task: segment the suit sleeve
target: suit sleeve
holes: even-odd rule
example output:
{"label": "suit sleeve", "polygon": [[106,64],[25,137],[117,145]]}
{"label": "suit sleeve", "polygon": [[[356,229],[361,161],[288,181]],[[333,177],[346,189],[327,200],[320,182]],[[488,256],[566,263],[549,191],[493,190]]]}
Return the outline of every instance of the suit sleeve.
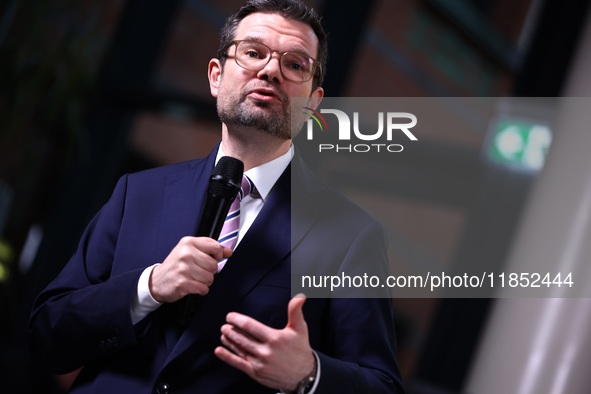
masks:
{"label": "suit sleeve", "polygon": [[[342,288],[329,299],[325,322],[323,348],[317,350],[321,366],[321,376],[315,394],[338,392],[342,394],[351,393],[403,393],[404,391],[397,359],[393,308],[390,293],[384,293],[380,285],[379,292],[363,288]],[[361,229],[350,243],[337,274],[352,277],[361,277],[365,274],[379,276],[382,284],[388,271],[387,251],[383,229],[377,222],[372,220]]]}
{"label": "suit sleeve", "polygon": [[110,200],[96,215],[85,230],[77,250],[60,274],[38,297],[34,305],[29,325],[29,345],[31,352],[45,362],[54,373],[63,373],[77,369],[92,360],[110,355],[134,344],[136,340],[130,314],[130,306],[143,268],[116,275],[111,274],[120,227],[124,213],[125,199],[127,187],[127,176],[123,176],[119,181]]}

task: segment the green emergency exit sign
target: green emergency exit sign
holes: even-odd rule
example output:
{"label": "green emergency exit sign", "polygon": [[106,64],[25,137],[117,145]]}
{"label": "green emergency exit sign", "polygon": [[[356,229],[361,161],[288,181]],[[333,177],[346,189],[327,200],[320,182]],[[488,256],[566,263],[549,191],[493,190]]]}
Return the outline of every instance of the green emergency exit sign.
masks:
{"label": "green emergency exit sign", "polygon": [[503,118],[498,121],[494,127],[494,131],[489,150],[489,156],[494,162],[514,168],[532,171],[538,171],[543,167],[547,153],[552,141],[552,134],[549,127],[538,123],[515,119]]}

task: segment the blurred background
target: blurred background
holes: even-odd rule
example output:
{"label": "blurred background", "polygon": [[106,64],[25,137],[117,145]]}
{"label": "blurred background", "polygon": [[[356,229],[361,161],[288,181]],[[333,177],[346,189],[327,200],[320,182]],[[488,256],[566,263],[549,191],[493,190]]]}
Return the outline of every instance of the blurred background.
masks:
{"label": "blurred background", "polygon": [[[227,16],[243,4],[242,0],[171,0],[165,1],[113,0],[6,0],[0,7],[0,370],[2,393],[63,393],[73,377],[45,374],[28,355],[26,347],[26,327],[33,299],[61,269],[75,249],[86,223],[108,198],[120,174],[204,156],[220,141],[220,127],[207,82],[207,62],[217,53],[218,32]],[[318,10],[330,35],[328,70],[324,87],[327,96],[374,97],[580,97],[575,117],[591,108],[585,98],[591,90],[591,9],[587,0],[310,0],[305,2]],[[459,268],[476,261],[502,270],[523,261],[545,259],[560,267],[589,266],[591,251],[585,241],[591,233],[591,159],[585,149],[591,145],[587,123],[560,119],[536,166],[525,168],[519,150],[536,124],[535,110],[515,124],[499,124],[498,132],[517,126],[517,142],[495,162],[483,159],[490,151],[491,127],[467,131],[442,130],[440,135],[421,136],[421,153],[402,155],[396,169],[397,197],[388,201],[388,211],[396,217],[398,243],[391,245],[391,254],[410,260],[437,260]],[[527,300],[442,298],[438,299],[395,299],[400,364],[409,393],[589,393],[591,378],[583,367],[591,362],[591,342],[585,337],[591,328],[591,306],[588,299],[547,299]]]}

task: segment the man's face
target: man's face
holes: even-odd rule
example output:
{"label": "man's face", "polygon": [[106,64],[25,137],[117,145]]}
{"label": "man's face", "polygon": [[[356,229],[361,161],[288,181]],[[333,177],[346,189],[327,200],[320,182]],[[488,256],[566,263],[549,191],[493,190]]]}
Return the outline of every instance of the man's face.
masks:
{"label": "man's face", "polygon": [[[226,61],[222,70],[219,60],[214,59],[210,62],[209,73],[211,92],[217,99],[217,108],[221,121],[228,126],[245,126],[276,137],[286,140],[291,138],[291,109],[290,105],[292,97],[310,97],[310,106],[316,107],[323,95],[322,87],[312,91],[312,79],[302,83],[287,81],[281,74],[278,54],[273,54],[269,63],[261,71],[251,71],[238,66],[233,57],[234,46],[230,46],[228,53],[230,57]],[[304,53],[313,58],[317,56],[318,40],[312,29],[305,24],[287,19],[277,14],[257,13],[248,16],[241,21],[236,30],[234,40],[258,40],[277,52],[294,51]]]}

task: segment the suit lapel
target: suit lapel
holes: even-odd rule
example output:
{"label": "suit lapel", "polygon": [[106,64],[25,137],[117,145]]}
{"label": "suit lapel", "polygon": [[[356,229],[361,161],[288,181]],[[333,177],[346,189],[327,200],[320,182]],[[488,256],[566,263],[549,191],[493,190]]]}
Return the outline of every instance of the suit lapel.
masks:
{"label": "suit lapel", "polygon": [[326,207],[318,199],[326,187],[319,182],[317,178],[307,166],[299,154],[296,154],[292,161],[293,171],[291,175],[291,185],[292,189],[291,198],[291,246],[292,250],[296,248],[321,215],[318,208]]}
{"label": "suit lapel", "polygon": [[182,237],[195,235],[205,197],[210,175],[214,165],[217,150],[214,150],[204,161],[196,162],[188,170],[168,175],[164,193],[160,237],[160,250],[169,253]]}

